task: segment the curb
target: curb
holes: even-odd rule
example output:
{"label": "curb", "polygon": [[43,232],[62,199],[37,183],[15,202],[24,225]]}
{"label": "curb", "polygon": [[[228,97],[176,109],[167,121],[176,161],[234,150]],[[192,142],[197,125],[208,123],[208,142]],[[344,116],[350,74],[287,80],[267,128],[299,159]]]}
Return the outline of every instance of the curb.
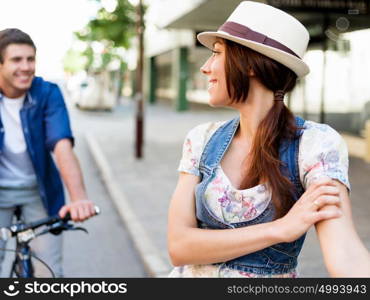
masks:
{"label": "curb", "polygon": [[112,200],[115,205],[122,220],[123,221],[138,252],[146,270],[150,277],[167,277],[171,269],[170,264],[163,258],[161,253],[152,242],[147,234],[145,229],[139,221],[139,219],[132,209],[120,186],[115,180],[114,175],[104,154],[99,144],[93,134],[86,132],[85,137],[89,150],[93,157],[101,174],[104,183]]}

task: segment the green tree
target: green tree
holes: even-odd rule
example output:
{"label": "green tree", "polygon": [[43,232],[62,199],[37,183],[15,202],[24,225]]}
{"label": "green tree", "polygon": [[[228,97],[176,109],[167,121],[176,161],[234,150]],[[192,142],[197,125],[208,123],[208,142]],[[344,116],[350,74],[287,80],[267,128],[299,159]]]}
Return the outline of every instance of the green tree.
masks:
{"label": "green tree", "polygon": [[63,61],[64,69],[67,72],[71,74],[75,73],[85,68],[86,62],[86,57],[80,52],[71,48],[72,49],[69,49],[64,57]]}
{"label": "green tree", "polygon": [[76,33],[76,36],[83,41],[98,41],[103,43],[107,48],[122,47],[126,49],[130,47],[130,40],[135,34],[136,15],[134,6],[127,0],[115,0],[116,4],[114,10],[108,10],[103,5],[102,0],[91,0],[98,2],[101,6],[97,13],[96,18],[90,20],[84,29]]}
{"label": "green tree", "polygon": [[[134,6],[127,0],[111,0],[111,7],[107,7],[105,1],[99,0],[90,0],[96,2],[100,5],[95,18],[90,20],[82,30],[75,32],[75,36],[80,40],[86,43],[86,49],[81,54],[86,58],[84,68],[88,73],[105,70],[112,61],[119,61],[118,89],[120,93],[116,96],[119,97],[121,92],[123,76],[127,65],[120,54],[122,50],[130,48],[130,43],[136,32],[136,11]],[[92,46],[94,42],[100,43],[103,49],[101,53],[95,53]]]}

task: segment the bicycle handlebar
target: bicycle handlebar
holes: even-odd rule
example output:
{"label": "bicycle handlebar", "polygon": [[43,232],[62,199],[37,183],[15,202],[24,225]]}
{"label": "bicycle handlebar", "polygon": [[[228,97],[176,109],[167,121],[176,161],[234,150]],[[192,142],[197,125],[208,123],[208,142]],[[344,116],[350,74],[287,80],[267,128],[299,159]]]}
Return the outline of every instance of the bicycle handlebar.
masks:
{"label": "bicycle handlebar", "polygon": [[[65,216],[64,218],[59,217],[59,215],[51,216],[52,217],[47,217],[43,219],[30,223],[24,227],[21,231],[27,230],[30,229],[35,229],[41,226],[46,225],[51,225],[60,221],[67,222],[71,220],[71,217],[69,211]],[[94,206],[95,214],[93,215],[97,215],[100,213],[100,209],[98,206]]]}
{"label": "bicycle handlebar", "polygon": [[[62,218],[58,215],[50,216],[52,217],[47,217],[37,221],[26,224],[20,223],[22,224],[17,224],[13,225],[8,228],[0,228],[0,238],[2,238],[11,237],[16,235],[20,232],[23,232],[27,230],[33,230],[39,227],[46,225],[52,225],[57,223],[60,222],[66,223],[71,220],[71,217],[69,211],[64,218]],[[98,206],[94,206],[95,214],[96,215],[100,214],[100,209]]]}

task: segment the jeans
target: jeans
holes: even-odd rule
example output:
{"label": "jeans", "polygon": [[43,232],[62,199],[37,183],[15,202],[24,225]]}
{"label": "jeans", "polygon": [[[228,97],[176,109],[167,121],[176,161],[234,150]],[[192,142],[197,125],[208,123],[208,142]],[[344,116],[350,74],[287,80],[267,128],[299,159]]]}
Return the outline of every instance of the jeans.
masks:
{"label": "jeans", "polygon": [[[4,189],[0,188],[0,227],[7,227],[11,225],[13,220],[15,205],[20,205],[22,212],[22,218],[24,222],[28,223],[47,217],[47,214],[42,202],[38,191],[36,188],[32,189]],[[32,253],[46,263],[53,271],[56,277],[63,277],[62,264],[62,235],[55,235],[48,233],[47,234],[37,237],[29,243]],[[50,277],[50,273],[41,263],[34,263],[35,271],[35,277]],[[0,250],[0,275],[5,252]],[[5,248],[6,244],[4,241],[0,240],[0,248]],[[14,205],[10,205],[12,198]],[[12,254],[12,261],[14,257],[14,254]]]}

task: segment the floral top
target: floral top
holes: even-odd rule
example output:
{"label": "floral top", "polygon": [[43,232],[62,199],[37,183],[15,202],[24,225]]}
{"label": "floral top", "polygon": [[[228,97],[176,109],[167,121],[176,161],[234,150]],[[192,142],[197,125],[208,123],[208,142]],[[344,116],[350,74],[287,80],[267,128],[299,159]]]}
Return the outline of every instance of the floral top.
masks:
{"label": "floral top", "polygon": [[[346,144],[340,135],[332,128],[325,124],[321,124],[311,121],[305,121],[305,128],[300,141],[298,162],[301,182],[305,190],[309,187],[311,183],[324,175],[340,181],[350,190],[350,185],[348,179],[348,153]],[[261,184],[251,188],[241,190],[234,188],[219,164],[215,176],[206,189],[205,198],[209,207],[216,216],[229,223],[250,221],[259,216],[267,207],[271,199],[271,194],[267,184]],[[212,135],[224,122],[213,122],[196,126],[188,134],[183,145],[183,153],[178,170],[190,174],[199,175],[199,161],[205,146]],[[219,266],[213,265],[188,265],[174,268],[169,276],[174,277],[258,277],[261,275],[242,272],[228,268],[223,265]],[[296,271],[286,274],[274,275],[274,277],[297,277]]]}

